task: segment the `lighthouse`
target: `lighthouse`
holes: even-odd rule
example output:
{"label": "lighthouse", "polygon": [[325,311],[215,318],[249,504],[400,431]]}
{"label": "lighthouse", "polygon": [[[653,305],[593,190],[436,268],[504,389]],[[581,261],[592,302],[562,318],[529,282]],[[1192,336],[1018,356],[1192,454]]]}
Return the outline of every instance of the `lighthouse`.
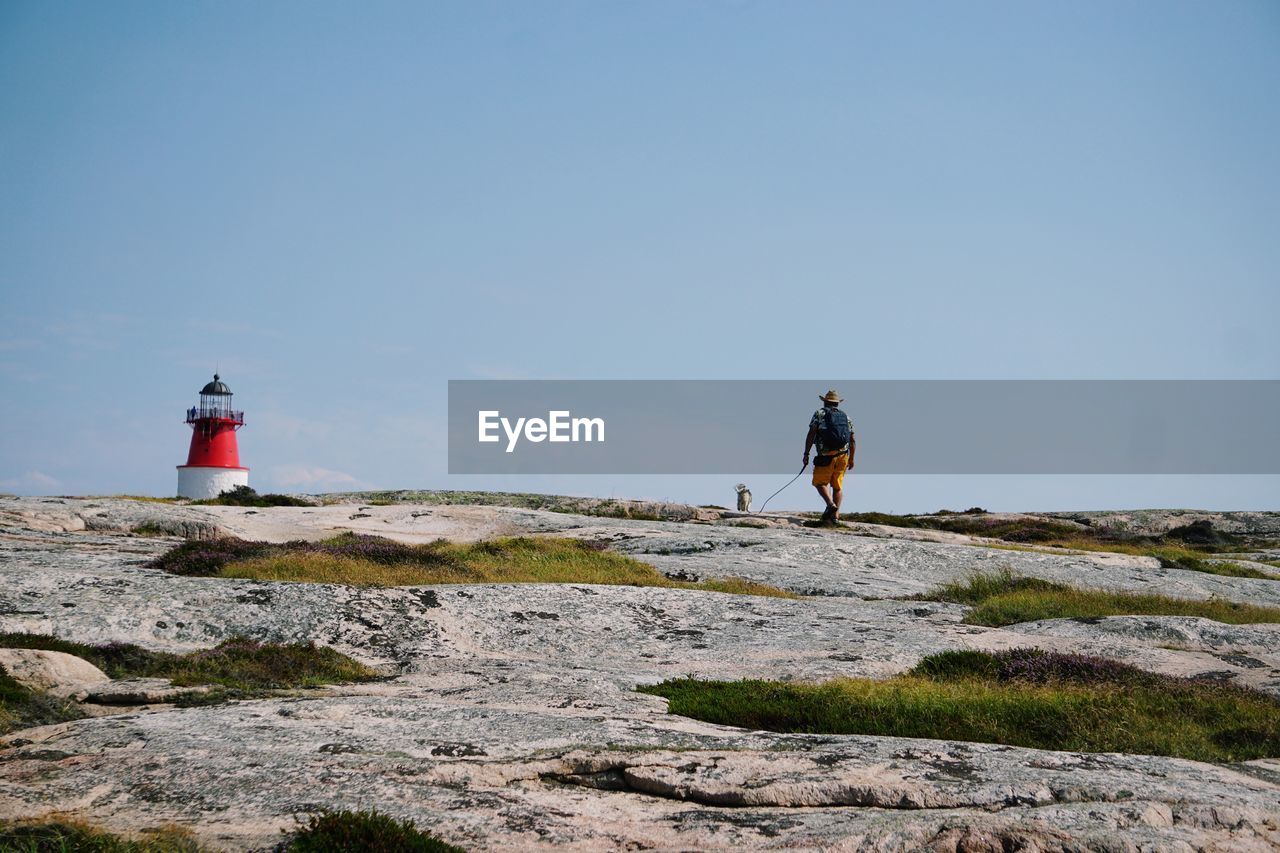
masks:
{"label": "lighthouse", "polygon": [[248,469],[240,465],[236,435],[236,431],[244,425],[243,411],[233,410],[231,406],[232,391],[215,372],[212,380],[200,390],[198,406],[187,409],[185,422],[193,428],[188,458],[185,465],[178,466],[178,493],[180,497],[200,499],[216,497],[223,492],[248,483]]}

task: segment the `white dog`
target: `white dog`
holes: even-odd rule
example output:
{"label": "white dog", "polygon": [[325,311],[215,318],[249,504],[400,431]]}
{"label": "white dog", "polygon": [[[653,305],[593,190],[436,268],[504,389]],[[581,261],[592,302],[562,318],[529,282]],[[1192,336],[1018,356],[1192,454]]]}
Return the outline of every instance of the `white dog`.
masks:
{"label": "white dog", "polygon": [[749,512],[752,500],[752,494],[745,484],[738,483],[735,487],[737,494],[737,507],[740,512]]}

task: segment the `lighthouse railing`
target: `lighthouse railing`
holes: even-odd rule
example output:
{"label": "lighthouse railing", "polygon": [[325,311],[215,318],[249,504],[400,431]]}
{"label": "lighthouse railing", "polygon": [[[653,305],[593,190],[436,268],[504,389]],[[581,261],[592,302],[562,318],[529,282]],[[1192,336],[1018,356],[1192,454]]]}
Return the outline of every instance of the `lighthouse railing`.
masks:
{"label": "lighthouse railing", "polygon": [[194,423],[201,420],[213,419],[230,420],[239,424],[244,423],[244,412],[240,410],[232,410],[227,408],[211,407],[190,407],[186,413],[186,423]]}

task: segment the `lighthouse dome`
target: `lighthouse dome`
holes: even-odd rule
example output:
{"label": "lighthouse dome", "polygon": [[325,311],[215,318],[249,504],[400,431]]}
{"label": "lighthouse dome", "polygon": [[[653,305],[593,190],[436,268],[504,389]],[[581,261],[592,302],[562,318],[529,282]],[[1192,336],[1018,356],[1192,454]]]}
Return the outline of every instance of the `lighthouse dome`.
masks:
{"label": "lighthouse dome", "polygon": [[225,395],[230,396],[232,393],[231,389],[221,380],[219,375],[215,373],[212,381],[206,384],[199,393],[202,395]]}

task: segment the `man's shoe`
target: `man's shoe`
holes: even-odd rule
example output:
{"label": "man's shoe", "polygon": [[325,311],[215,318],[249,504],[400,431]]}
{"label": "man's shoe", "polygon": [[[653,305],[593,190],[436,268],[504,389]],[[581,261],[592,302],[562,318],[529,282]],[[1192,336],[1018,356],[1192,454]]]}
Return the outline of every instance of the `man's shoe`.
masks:
{"label": "man's shoe", "polygon": [[830,522],[836,519],[836,508],[829,505],[824,511],[822,517],[822,522]]}

